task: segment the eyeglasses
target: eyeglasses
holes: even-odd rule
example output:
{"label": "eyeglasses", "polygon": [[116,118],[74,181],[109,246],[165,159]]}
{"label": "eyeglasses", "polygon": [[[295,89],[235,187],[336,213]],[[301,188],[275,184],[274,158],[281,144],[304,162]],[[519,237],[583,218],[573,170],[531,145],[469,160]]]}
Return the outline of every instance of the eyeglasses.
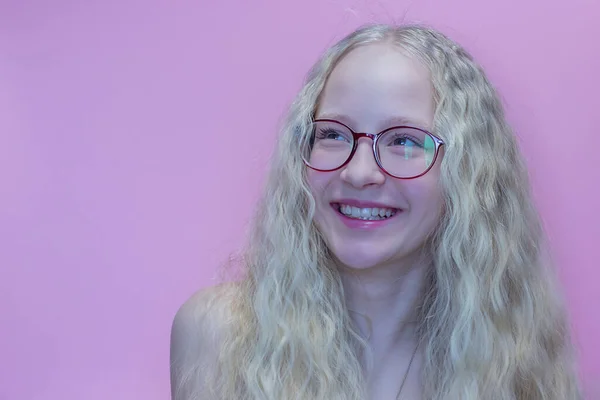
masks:
{"label": "eyeglasses", "polygon": [[311,133],[310,137],[301,144],[302,159],[307,166],[315,170],[325,172],[333,171],[343,167],[351,160],[357,148],[358,140],[362,137],[370,138],[373,142],[372,147],[375,159],[378,165],[384,172],[393,177],[403,179],[411,179],[419,177],[425,174],[432,168],[438,155],[440,147],[444,144],[442,140],[431,133],[419,128],[408,126],[397,126],[386,129],[376,134],[366,133],[358,133],[339,121],[327,119],[317,119],[312,122]]}

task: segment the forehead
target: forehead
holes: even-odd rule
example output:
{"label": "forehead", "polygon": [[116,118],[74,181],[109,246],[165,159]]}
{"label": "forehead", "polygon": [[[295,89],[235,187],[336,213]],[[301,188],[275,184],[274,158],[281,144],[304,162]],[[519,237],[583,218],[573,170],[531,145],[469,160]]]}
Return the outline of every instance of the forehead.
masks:
{"label": "forehead", "polygon": [[429,71],[419,62],[403,53],[396,47],[386,44],[372,44],[357,48],[348,53],[335,67],[328,78],[320,98],[317,113],[318,119],[334,115],[339,118],[346,117],[344,122],[351,122],[356,125],[351,128],[361,130],[374,130],[385,129],[389,121],[398,120],[412,121],[416,125],[425,128],[431,128],[434,110],[433,91]]}

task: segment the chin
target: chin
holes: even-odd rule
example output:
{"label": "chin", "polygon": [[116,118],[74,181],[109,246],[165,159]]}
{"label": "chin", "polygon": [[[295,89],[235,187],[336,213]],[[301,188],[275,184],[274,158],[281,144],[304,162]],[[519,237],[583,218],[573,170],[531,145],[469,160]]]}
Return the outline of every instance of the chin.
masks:
{"label": "chin", "polygon": [[385,262],[383,258],[379,257],[375,258],[372,256],[374,255],[372,251],[366,254],[364,253],[358,253],[349,249],[340,250],[334,250],[333,253],[337,259],[338,263],[339,263],[345,267],[352,269],[368,269],[376,266]]}

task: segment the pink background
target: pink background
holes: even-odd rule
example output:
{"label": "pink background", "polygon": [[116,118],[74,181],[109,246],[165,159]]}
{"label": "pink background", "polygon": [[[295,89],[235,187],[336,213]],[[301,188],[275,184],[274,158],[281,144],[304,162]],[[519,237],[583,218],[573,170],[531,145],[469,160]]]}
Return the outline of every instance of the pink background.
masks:
{"label": "pink background", "polygon": [[458,0],[388,1],[346,0],[258,1],[238,0],[162,1],[0,1],[0,400],[49,399],[169,399],[168,362],[170,324],[179,305],[199,287],[210,285],[214,270],[240,243],[261,184],[279,120],[310,65],[326,46],[363,22],[421,21],[433,24],[465,45],[485,67],[506,101],[508,116],[518,132],[531,170],[535,192],[554,246],[572,317],[589,399],[600,398],[600,275],[596,253],[600,240],[599,139],[600,4],[595,0]]}

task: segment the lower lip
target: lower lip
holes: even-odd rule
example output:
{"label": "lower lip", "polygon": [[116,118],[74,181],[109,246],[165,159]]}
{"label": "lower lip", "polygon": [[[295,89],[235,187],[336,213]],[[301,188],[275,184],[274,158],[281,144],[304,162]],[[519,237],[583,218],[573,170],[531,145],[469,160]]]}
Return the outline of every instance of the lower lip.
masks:
{"label": "lower lip", "polygon": [[339,206],[335,205],[331,205],[334,211],[340,218],[345,225],[349,228],[354,229],[365,230],[376,229],[386,225],[393,219],[399,215],[402,211],[397,209],[394,215],[385,219],[377,220],[366,220],[351,218],[339,212]]}

